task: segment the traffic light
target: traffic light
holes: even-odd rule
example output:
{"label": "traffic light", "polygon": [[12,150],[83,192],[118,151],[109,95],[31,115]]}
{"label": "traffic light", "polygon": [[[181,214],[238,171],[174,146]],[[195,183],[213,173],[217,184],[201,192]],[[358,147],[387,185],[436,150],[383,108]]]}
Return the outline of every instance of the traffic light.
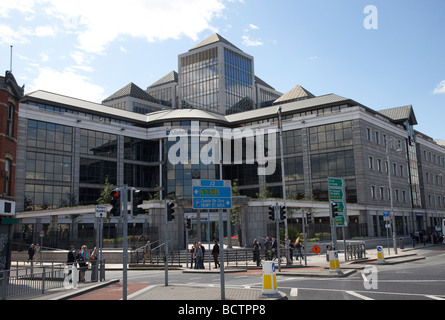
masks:
{"label": "traffic light", "polygon": [[171,221],[176,217],[173,214],[175,213],[174,206],[176,205],[173,202],[169,201],[167,203],[167,221]]}
{"label": "traffic light", "polygon": [[132,211],[134,216],[141,214],[145,214],[144,209],[140,208],[138,208],[138,205],[144,204],[143,203],[142,195],[140,190],[134,190],[133,192],[133,196]]}
{"label": "traffic light", "polygon": [[187,230],[191,230],[192,229],[191,224],[191,218],[186,218],[186,228]]}
{"label": "traffic light", "polygon": [[283,221],[287,219],[286,211],[286,207],[284,206],[280,206],[280,220]]}
{"label": "traffic light", "polygon": [[121,211],[120,196],[119,191],[112,191],[111,194],[111,198],[112,198],[110,203],[112,206],[112,208],[110,212],[112,216],[119,216],[121,215]]}
{"label": "traffic light", "polygon": [[269,220],[274,221],[275,221],[275,207],[273,206],[269,206]]}
{"label": "traffic light", "polygon": [[312,216],[311,212],[307,212],[307,224],[313,223],[312,222]]}
{"label": "traffic light", "polygon": [[331,201],[331,208],[332,216],[334,219],[337,215],[338,217],[338,204],[333,201]]}

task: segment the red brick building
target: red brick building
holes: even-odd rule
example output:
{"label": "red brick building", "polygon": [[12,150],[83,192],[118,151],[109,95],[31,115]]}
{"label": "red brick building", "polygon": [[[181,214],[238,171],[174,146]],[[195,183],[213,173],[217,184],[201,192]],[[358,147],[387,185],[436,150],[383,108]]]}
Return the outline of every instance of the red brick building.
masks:
{"label": "red brick building", "polygon": [[24,87],[19,87],[13,75],[10,71],[6,71],[5,76],[0,78],[0,199],[14,201],[16,162],[17,140],[19,101],[24,96]]}

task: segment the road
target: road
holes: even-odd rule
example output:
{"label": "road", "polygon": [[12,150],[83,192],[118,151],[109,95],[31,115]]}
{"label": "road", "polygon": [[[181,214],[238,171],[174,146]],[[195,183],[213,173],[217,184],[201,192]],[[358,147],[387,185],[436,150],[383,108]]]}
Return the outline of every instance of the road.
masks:
{"label": "road", "polygon": [[[370,265],[369,269],[361,270],[346,278],[325,278],[291,277],[281,275],[277,276],[278,289],[286,294],[289,300],[421,300],[445,300],[445,246],[436,246],[417,250],[418,255],[423,256],[427,259],[395,265]],[[220,286],[220,274],[192,274],[179,271],[169,271],[169,284],[182,285]],[[230,273],[225,274],[225,287],[262,289],[261,270],[250,270],[246,272]],[[128,283],[164,284],[164,270],[160,271],[128,271]],[[107,279],[122,279],[122,271],[107,271]]]}

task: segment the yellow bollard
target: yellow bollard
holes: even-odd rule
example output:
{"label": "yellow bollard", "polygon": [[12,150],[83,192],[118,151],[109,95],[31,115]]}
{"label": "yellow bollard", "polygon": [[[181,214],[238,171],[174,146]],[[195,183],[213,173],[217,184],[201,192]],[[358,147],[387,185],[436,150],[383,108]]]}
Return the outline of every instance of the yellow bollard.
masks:
{"label": "yellow bollard", "polygon": [[386,263],[385,262],[384,257],[383,248],[382,246],[377,246],[377,262],[375,263],[380,264]]}
{"label": "yellow bollard", "polygon": [[339,260],[338,253],[337,251],[330,251],[329,254],[330,272],[334,272],[341,273]]}
{"label": "yellow bollard", "polygon": [[263,278],[263,285],[262,294],[265,295],[274,295],[278,293],[277,288],[276,272],[275,263],[272,261],[262,261],[263,270],[262,274]]}

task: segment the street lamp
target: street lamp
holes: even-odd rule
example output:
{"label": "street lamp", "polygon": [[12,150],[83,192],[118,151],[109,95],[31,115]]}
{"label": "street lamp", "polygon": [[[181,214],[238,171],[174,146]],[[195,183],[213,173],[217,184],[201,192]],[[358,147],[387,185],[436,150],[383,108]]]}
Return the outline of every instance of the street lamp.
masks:
{"label": "street lamp", "polygon": [[[278,125],[280,141],[281,164],[282,180],[283,203],[284,207],[286,207],[286,197],[285,176],[284,160],[283,145],[283,139],[282,112],[282,108],[280,105],[277,109],[278,117]],[[290,264],[290,260],[288,246],[288,223],[287,216],[284,220],[285,232],[285,248],[287,265],[289,265]],[[279,243],[278,245],[278,251],[279,249]]]}
{"label": "street lamp", "polygon": [[[393,195],[392,189],[391,170],[391,165],[389,155],[389,142],[395,143],[394,142],[396,141],[392,138],[386,141],[386,156],[387,160],[388,180],[389,186],[390,202],[391,210],[392,222],[393,234],[392,232],[393,241],[393,245],[395,253],[396,255],[397,253],[396,231],[395,214],[394,215]],[[396,151],[400,153],[400,152],[404,151],[399,147]],[[394,149],[393,146],[392,144],[392,149]]]}

